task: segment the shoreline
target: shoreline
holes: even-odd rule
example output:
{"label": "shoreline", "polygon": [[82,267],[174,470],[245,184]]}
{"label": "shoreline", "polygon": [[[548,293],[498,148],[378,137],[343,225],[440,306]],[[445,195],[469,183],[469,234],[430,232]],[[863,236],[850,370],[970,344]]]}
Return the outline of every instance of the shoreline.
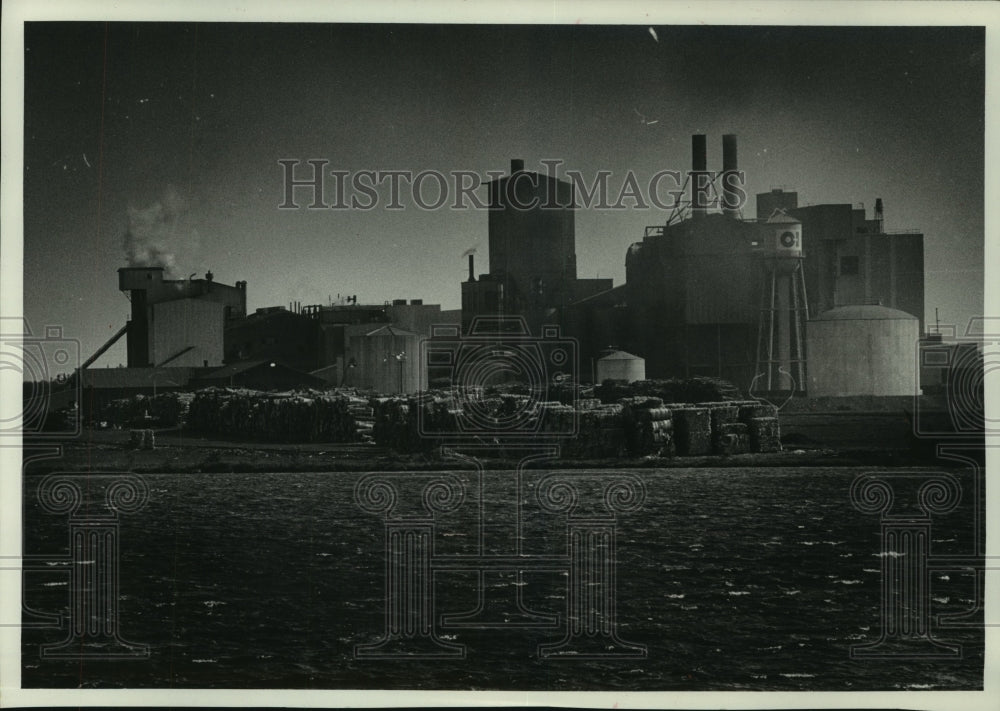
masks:
{"label": "shoreline", "polygon": [[[31,474],[65,471],[129,471],[146,474],[188,473],[192,474],[285,472],[292,473],[327,472],[469,470],[468,461],[427,454],[401,454],[380,446],[368,444],[307,444],[261,443],[188,437],[175,433],[157,433],[157,443],[154,449],[138,449],[129,444],[127,431],[109,432],[84,432],[79,439],[63,443],[61,455],[30,462],[24,471]],[[772,467],[941,467],[932,456],[898,448],[839,448],[790,445],[778,452],[726,455],[585,459],[556,458],[530,463],[530,469],[714,469]],[[494,471],[517,468],[519,457],[488,456],[479,458],[483,467]]]}

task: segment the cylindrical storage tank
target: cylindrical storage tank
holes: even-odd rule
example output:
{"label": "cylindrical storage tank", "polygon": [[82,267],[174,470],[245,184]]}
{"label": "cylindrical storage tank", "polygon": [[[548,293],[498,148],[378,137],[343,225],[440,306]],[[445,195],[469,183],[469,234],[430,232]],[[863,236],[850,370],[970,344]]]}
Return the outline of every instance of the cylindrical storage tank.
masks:
{"label": "cylindrical storage tank", "polygon": [[919,320],[914,316],[895,309],[872,305],[836,307],[807,322],[808,395],[813,397],[828,396],[904,396],[917,394],[916,352],[919,336]]}
{"label": "cylindrical storage tank", "polygon": [[596,366],[596,383],[602,383],[607,380],[613,380],[629,382],[645,380],[645,359],[623,351],[613,351],[598,359]]}
{"label": "cylindrical storage tank", "polygon": [[346,385],[372,390],[385,395],[417,392],[426,388],[426,368],[420,352],[420,336],[390,325],[381,327],[366,334],[351,336],[345,357],[346,363],[355,362],[346,375]]}

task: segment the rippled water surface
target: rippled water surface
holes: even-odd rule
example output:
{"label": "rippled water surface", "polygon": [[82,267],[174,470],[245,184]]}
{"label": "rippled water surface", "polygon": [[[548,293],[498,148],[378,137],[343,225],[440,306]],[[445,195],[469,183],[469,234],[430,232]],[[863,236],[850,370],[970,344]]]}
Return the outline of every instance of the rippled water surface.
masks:
{"label": "rippled water surface", "polygon": [[[365,688],[719,690],[744,689],[775,690],[978,689],[982,685],[983,637],[981,628],[933,628],[937,639],[962,646],[960,658],[851,660],[850,646],[877,640],[880,629],[880,532],[878,516],[860,513],[851,506],[849,488],[860,469],[640,470],[647,493],[643,507],[617,517],[617,610],[621,639],[647,647],[647,657],[601,660],[539,658],[537,647],[563,638],[561,628],[440,629],[443,640],[467,646],[464,659],[355,660],[354,646],[378,640],[383,624],[385,558],[382,519],[358,508],[353,497],[359,474],[145,475],[151,497],[144,511],[121,518],[120,627],[123,638],[151,646],[149,659],[94,661],[40,659],[39,644],[60,641],[64,631],[30,627],[23,632],[23,686],[90,687]],[[485,538],[490,551],[516,547],[513,472],[488,474],[482,501],[474,474],[462,473],[469,488],[464,506],[437,521],[435,555],[476,553],[479,504],[487,511]],[[541,510],[531,492],[544,472],[527,472],[522,483],[523,554],[565,554],[566,516]],[[934,555],[968,555],[973,548],[972,474],[955,471],[967,495],[958,511],[935,519],[931,544]],[[68,551],[66,518],[42,512],[33,500],[33,478],[26,482],[26,553],[64,557]],[[930,614],[956,613],[974,606],[975,576],[967,570],[938,570],[931,573]],[[525,607],[539,614],[565,615],[567,577],[558,571],[526,572],[519,587]],[[477,574],[462,570],[435,573],[436,614],[466,612],[477,605]],[[55,567],[28,575],[24,597],[34,609],[52,612],[67,608],[66,572]],[[516,579],[487,577],[486,586],[511,587]]]}

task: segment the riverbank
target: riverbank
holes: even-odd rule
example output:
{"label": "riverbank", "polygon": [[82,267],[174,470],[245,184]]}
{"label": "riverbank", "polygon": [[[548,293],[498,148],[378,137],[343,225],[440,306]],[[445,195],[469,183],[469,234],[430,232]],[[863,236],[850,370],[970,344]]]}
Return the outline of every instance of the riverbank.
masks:
{"label": "riverbank", "polygon": [[[132,471],[138,473],[220,473],[303,472],[412,471],[467,469],[469,465],[464,461],[445,457],[439,453],[403,454],[372,444],[336,444],[320,443],[296,444],[231,441],[193,436],[177,429],[156,431],[154,449],[135,449],[128,430],[86,430],[77,439],[64,443],[62,457],[34,461],[28,466],[31,473],[55,471]],[[844,467],[925,465],[934,463],[895,442],[890,446],[879,446],[878,442],[850,442],[844,447],[831,447],[811,441],[807,443],[790,443],[780,452],[682,457],[658,457],[583,459],[556,459],[531,463],[531,468],[702,468],[793,467],[839,466]],[[495,451],[481,458],[484,467],[495,470],[514,468],[524,449],[519,449],[507,455]]]}

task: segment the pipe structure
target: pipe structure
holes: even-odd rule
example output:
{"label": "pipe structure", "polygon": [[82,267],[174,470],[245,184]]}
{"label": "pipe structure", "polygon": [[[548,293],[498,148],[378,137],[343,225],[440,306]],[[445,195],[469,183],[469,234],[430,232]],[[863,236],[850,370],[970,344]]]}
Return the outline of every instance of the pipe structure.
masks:
{"label": "pipe structure", "polygon": [[722,207],[724,214],[733,218],[738,217],[740,208],[739,201],[739,195],[734,188],[737,179],[738,169],[738,159],[737,136],[733,134],[724,134],[723,139],[722,197]]}
{"label": "pipe structure", "polygon": [[708,185],[706,136],[702,134],[693,134],[692,139],[692,159],[691,188],[692,192],[691,201],[693,218],[703,218],[706,213],[706,202]]}

